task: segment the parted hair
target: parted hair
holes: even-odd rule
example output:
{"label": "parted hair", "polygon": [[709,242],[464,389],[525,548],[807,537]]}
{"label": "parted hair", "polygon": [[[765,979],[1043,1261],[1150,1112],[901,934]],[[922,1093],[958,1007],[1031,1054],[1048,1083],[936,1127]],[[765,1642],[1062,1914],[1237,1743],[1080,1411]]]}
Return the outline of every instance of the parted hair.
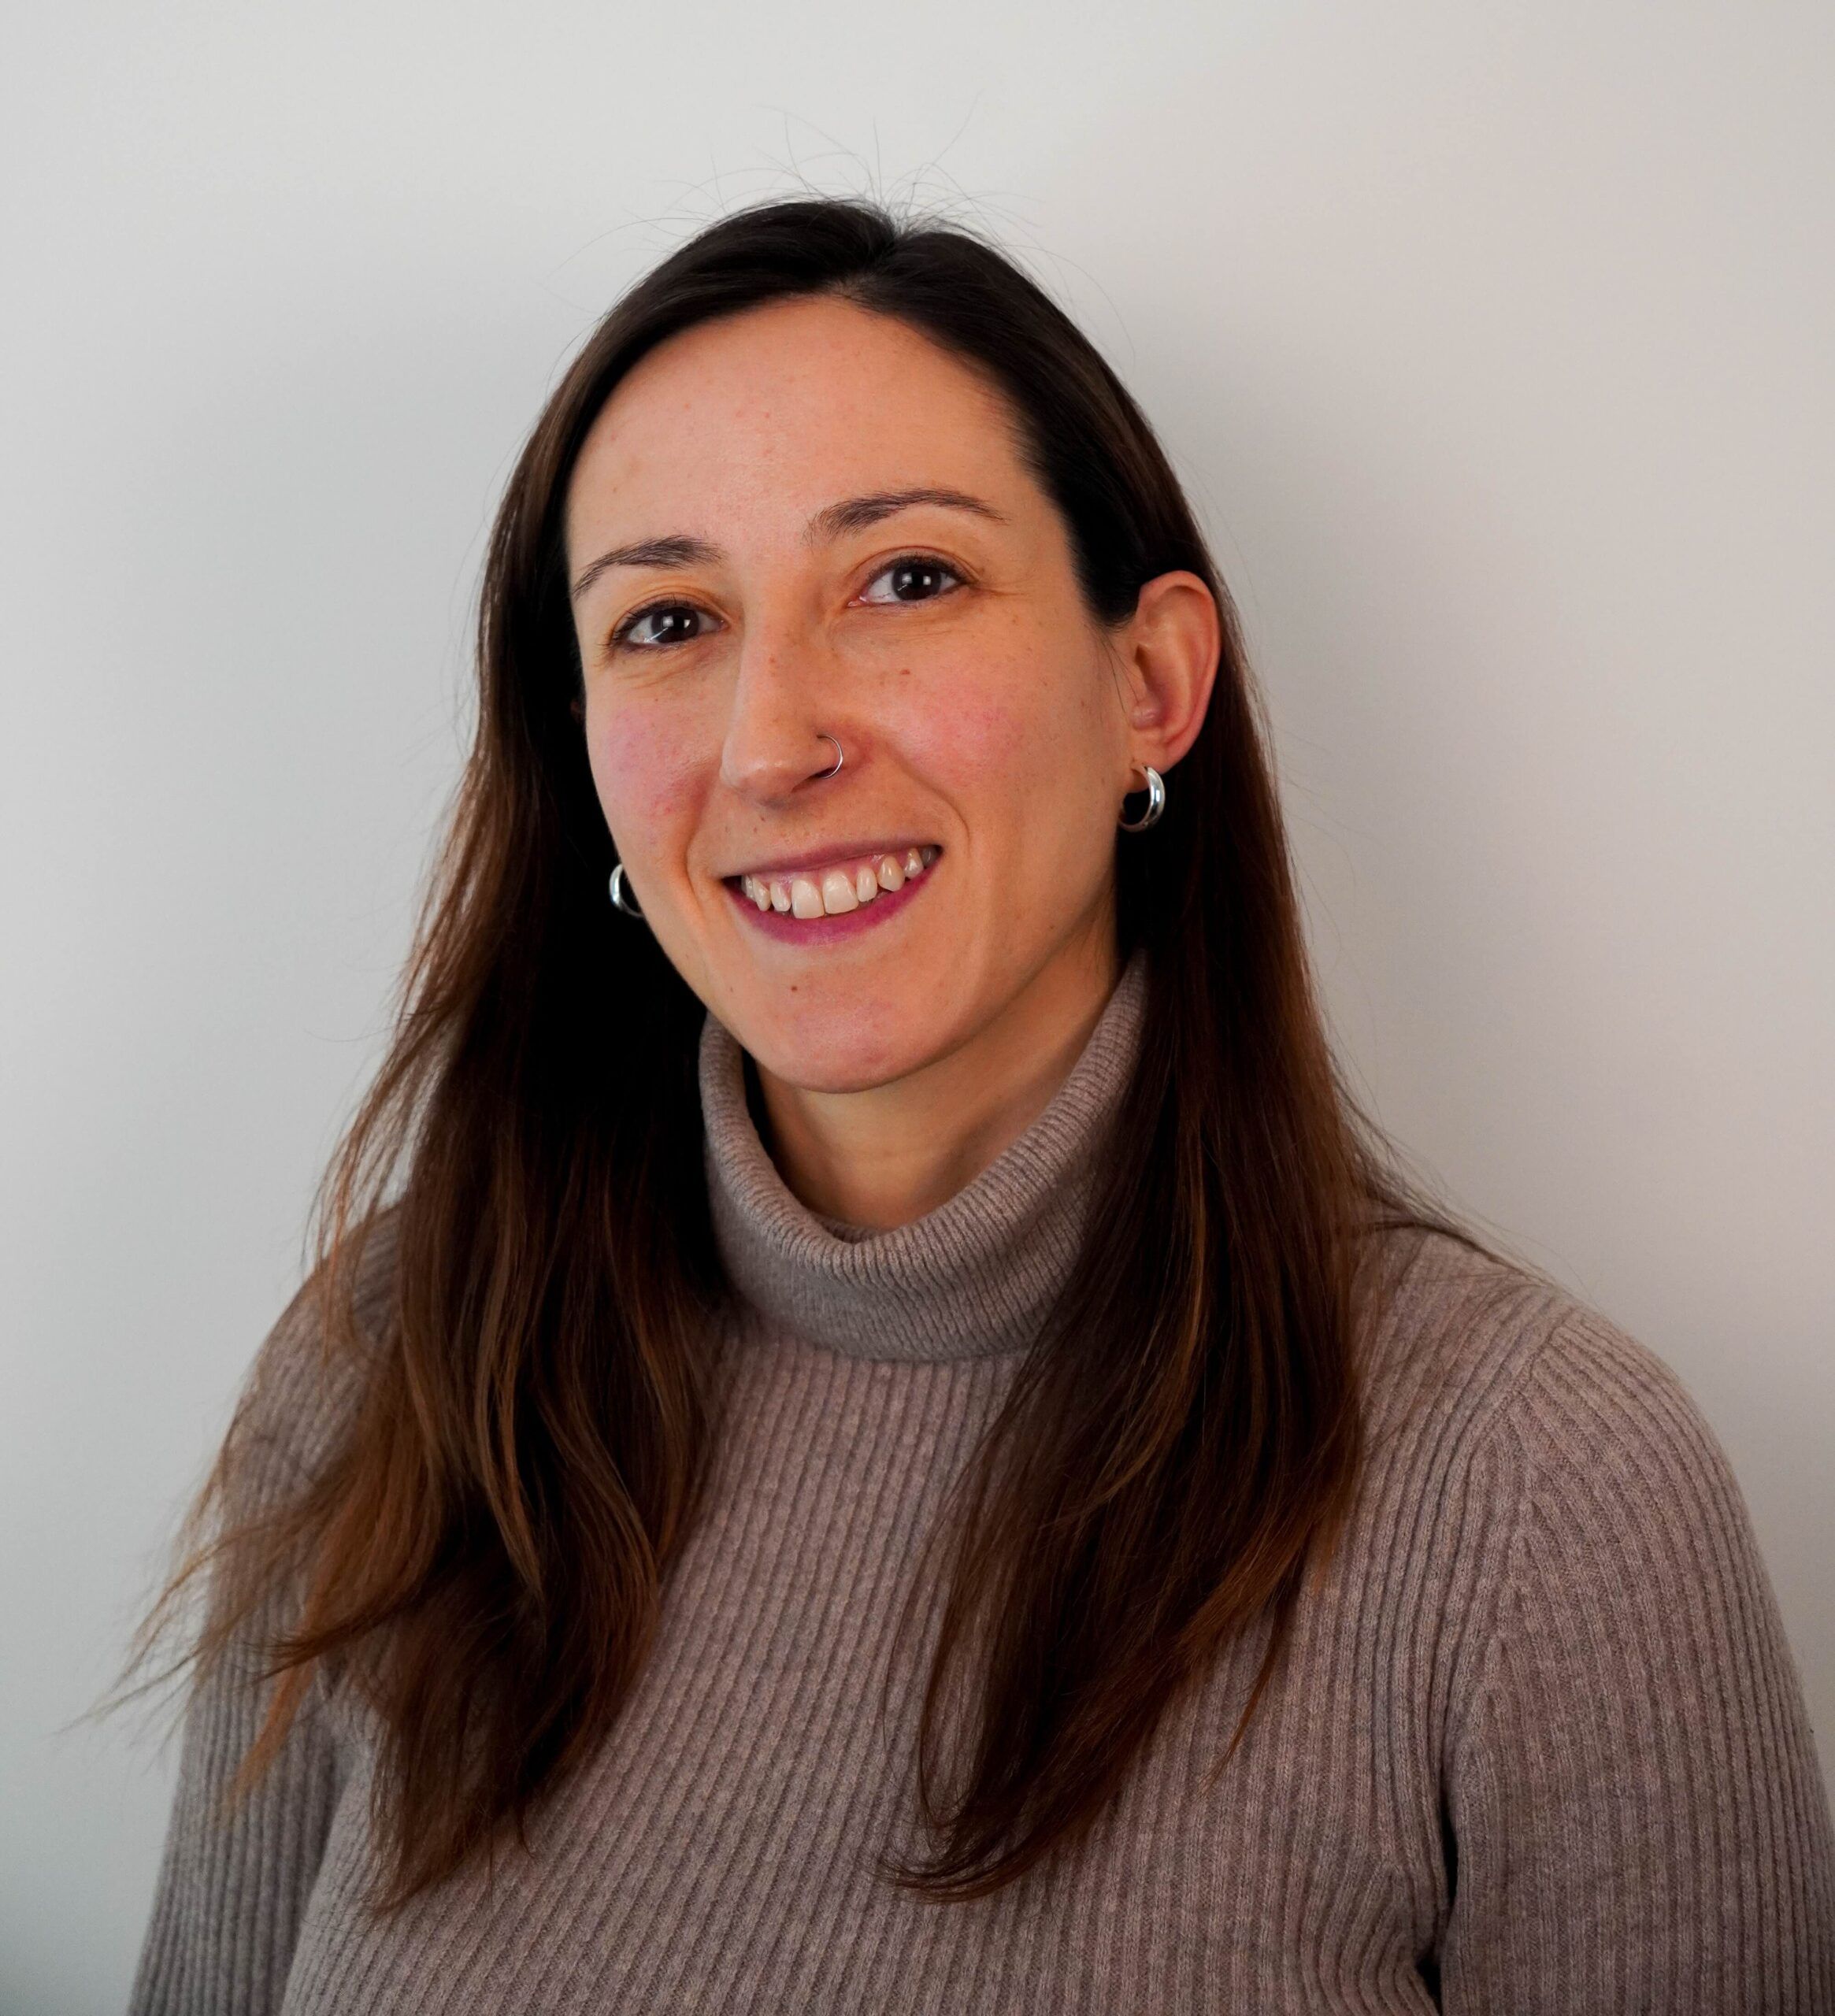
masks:
{"label": "parted hair", "polygon": [[[378,1735],[372,1806],[383,1911],[525,1836],[529,1814],[616,1724],[653,1640],[669,1570],[695,1524],[719,1421],[717,1341],[732,1299],[710,1230],[695,1064],[704,1010],[648,932],[614,915],[606,896],[614,849],[588,770],[562,529],[564,500],[584,436],[625,373],[675,333],[777,300],[825,295],[899,320],[981,374],[1004,398],[1026,462],[1067,528],[1080,594],[1099,624],[1118,624],[1155,576],[1187,569],[1209,584],[1224,621],[1209,709],[1151,829],[1119,837],[1114,868],[1119,958],[1144,947],[1147,984],[1138,1056],[1096,1169],[1084,1244],[919,1564],[947,1574],[913,1763],[930,1853],[880,1865],[883,1877],[945,1901],[995,1891],[1089,1826],[1170,1708],[1239,1634],[1266,1632],[1255,1684],[1217,1771],[1223,1771],[1277,1670],[1306,1577],[1327,1558],[1356,1496],[1362,1449],[1356,1343],[1375,1318],[1384,1271],[1367,1264],[1389,1232],[1421,1225],[1491,1251],[1432,1201],[1348,1089],[1317,998],[1260,708],[1231,601],[1168,458],[1143,411],[1075,323],[1009,254],[973,229],[858,199],[801,195],[737,210],[702,229],[636,282],[592,332],[537,419],[495,518],[480,602],[476,728],[397,992],[392,1044],[320,1184],[300,1306],[311,1315],[319,1376],[352,1393],[325,1447],[256,1510],[240,1487],[259,1429],[245,1402],[181,1536],[177,1563],[136,1641],[140,1657],[184,1614],[184,1670],[198,1684],[254,1631],[266,1714],[236,1779],[245,1792],[274,1759],[314,1681],[358,1690]],[[959,1668],[976,1710],[949,1782],[939,1770],[943,1707]]]}

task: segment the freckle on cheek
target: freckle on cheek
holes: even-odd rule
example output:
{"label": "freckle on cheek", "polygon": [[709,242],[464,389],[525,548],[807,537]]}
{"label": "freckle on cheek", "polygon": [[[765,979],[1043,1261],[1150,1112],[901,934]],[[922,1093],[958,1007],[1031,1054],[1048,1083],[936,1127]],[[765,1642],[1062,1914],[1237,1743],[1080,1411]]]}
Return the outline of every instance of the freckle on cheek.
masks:
{"label": "freckle on cheek", "polygon": [[1003,708],[969,703],[956,707],[940,729],[939,744],[947,747],[956,762],[982,772],[996,773],[1023,767],[1028,742],[1036,732],[1036,724],[1018,718]]}
{"label": "freckle on cheek", "polygon": [[652,824],[665,820],[680,795],[676,773],[682,760],[679,740],[639,723],[611,727],[600,742],[595,769],[602,798],[615,814],[621,810]]}

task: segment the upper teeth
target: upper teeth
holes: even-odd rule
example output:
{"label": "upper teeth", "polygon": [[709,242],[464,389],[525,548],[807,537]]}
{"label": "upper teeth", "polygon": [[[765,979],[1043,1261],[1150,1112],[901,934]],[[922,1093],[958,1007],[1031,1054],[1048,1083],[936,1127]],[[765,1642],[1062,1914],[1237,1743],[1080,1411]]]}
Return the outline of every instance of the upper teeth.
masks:
{"label": "upper teeth", "polygon": [[935,860],[940,850],[936,845],[928,844],[897,852],[868,856],[852,862],[840,862],[818,872],[770,876],[749,874],[741,876],[741,888],[760,910],[769,908],[805,918],[850,911],[876,899],[881,891],[895,891],[907,880],[921,874]]}

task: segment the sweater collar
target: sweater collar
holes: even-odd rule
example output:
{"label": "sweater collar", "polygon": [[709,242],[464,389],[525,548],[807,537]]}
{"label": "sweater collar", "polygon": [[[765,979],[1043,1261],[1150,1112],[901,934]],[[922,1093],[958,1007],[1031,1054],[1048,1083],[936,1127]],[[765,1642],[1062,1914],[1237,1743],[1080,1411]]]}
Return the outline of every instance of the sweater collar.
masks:
{"label": "sweater collar", "polygon": [[1101,1129],[1126,1087],[1137,1051],[1147,993],[1145,951],[1133,954],[1077,1062],[1037,1118],[992,1163],[944,1203],[913,1222],[873,1232],[811,1212],[787,1187],[761,1140],[746,1099],[745,1051],[710,1011],[703,1025],[698,1056],[706,1164],[714,1236],[729,1281],[766,1320],[832,1352],[861,1358],[915,1361],[995,1356],[1029,1343],[1077,1253]]}

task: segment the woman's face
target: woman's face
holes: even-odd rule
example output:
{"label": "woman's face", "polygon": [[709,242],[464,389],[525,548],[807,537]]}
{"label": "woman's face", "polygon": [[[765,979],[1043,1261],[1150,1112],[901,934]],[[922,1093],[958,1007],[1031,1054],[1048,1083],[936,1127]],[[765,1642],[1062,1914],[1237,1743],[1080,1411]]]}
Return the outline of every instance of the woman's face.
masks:
{"label": "woman's face", "polygon": [[643,359],[598,415],[575,469],[565,518],[591,773],[632,895],[684,980],[765,1068],[793,1086],[837,1092],[897,1080],[969,1042],[1059,961],[1112,973],[1115,825],[1124,793],[1140,789],[1139,722],[1157,714],[1079,597],[1065,525],[1018,454],[1004,402],[973,370],[901,322],[829,298],[776,302],[675,336]]}

